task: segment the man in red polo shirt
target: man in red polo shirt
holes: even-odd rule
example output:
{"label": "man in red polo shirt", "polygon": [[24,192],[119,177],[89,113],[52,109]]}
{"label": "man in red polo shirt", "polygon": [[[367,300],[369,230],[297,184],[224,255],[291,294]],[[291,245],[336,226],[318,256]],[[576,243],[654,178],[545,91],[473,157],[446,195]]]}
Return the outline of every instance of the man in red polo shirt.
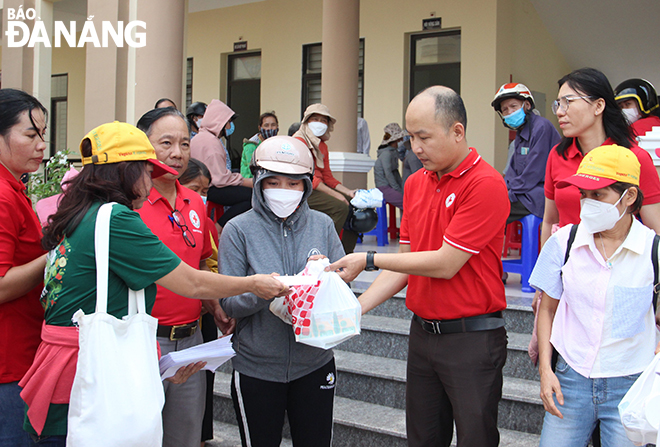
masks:
{"label": "man in red polo shirt", "polygon": [[[212,249],[204,204],[200,196],[189,189],[180,185],[177,179],[186,170],[190,156],[190,141],[188,124],[181,113],[171,108],[149,110],[138,122],[136,126],[146,133],[155,149],[157,159],[178,171],[178,175],[167,174],[155,179],[148,199],[138,211],[145,223],[160,240],[185,262],[195,268],[206,268],[205,260],[212,254]],[[206,376],[197,372],[202,364],[186,366],[192,373],[184,383],[163,382],[165,390],[165,404],[163,410],[163,447],[199,447],[205,404]],[[159,286],[152,314],[158,321],[157,338],[163,355],[173,351],[178,351],[203,343],[202,335],[199,329],[199,320],[203,301],[188,299]],[[220,307],[217,302],[210,301],[208,305]]]}
{"label": "man in red polo shirt", "polygon": [[497,412],[502,390],[502,371],[506,358],[506,333],[501,312],[506,306],[500,257],[505,224],[510,208],[506,186],[500,174],[483,160],[466,142],[466,113],[462,98],[450,89],[435,85],[418,94],[409,105],[406,115],[406,128],[411,137],[412,149],[425,167],[408,178],[404,192],[404,213],[401,225],[400,251],[396,254],[351,254],[331,265],[330,269],[344,268],[340,275],[350,281],[362,270],[385,269],[359,299],[365,313],[407,286],[406,306],[415,314],[411,323],[407,373],[407,433],[409,446],[450,445],[455,421],[459,447],[498,446]]}

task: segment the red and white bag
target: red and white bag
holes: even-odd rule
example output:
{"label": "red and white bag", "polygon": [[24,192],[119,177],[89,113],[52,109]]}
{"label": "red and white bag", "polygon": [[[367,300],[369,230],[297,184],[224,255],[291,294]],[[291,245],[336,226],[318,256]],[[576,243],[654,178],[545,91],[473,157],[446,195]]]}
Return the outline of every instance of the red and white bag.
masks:
{"label": "red and white bag", "polygon": [[286,322],[292,324],[296,340],[301,343],[324,349],[329,349],[360,333],[361,307],[359,302],[350,288],[337,273],[323,271],[330,264],[328,259],[309,261],[299,276],[311,276],[318,279],[313,285],[294,285],[290,287],[295,291],[281,300],[273,302],[270,307],[272,312]]}

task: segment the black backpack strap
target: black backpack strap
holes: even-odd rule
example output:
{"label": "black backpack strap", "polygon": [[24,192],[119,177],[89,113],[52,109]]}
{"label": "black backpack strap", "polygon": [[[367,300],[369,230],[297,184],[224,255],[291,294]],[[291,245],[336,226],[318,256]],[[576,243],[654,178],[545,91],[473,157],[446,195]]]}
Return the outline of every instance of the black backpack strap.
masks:
{"label": "black backpack strap", "polygon": [[565,265],[568,260],[570,255],[570,251],[572,247],[576,234],[578,227],[579,224],[575,224],[570,228],[569,238],[568,238],[566,251],[565,253],[564,263]]}
{"label": "black backpack strap", "polygon": [[654,316],[657,311],[657,307],[658,295],[660,291],[659,276],[658,255],[658,251],[660,240],[660,236],[655,234],[652,246],[652,261],[654,273],[653,304]]}
{"label": "black backpack strap", "polygon": [[[570,253],[576,234],[578,228],[578,224],[574,224],[571,228],[570,231],[565,254],[564,265],[569,260]],[[556,365],[558,360],[558,353],[554,346],[551,359],[551,366],[553,373],[556,369]],[[658,237],[656,235],[656,240],[654,240],[654,245],[657,255],[657,246],[656,241]],[[655,270],[653,271],[657,272],[657,267],[656,269],[657,261],[657,256],[655,256],[656,262],[654,265]],[[657,283],[657,274],[656,276],[656,285]],[[654,295],[655,298],[657,295]]]}

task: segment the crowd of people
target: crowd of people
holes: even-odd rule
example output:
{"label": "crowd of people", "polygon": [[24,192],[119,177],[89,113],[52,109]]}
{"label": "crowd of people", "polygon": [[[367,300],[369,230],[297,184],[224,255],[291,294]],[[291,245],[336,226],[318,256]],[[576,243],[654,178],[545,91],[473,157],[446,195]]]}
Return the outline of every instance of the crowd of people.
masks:
{"label": "crowd of people", "polygon": [[[235,112],[222,101],[195,102],[182,115],[173,101],[163,97],[133,125],[114,121],[91,130],[79,144],[83,170],[67,179],[56,207],[41,226],[20,176],[37,170],[44,158],[47,111],[32,95],[14,89],[0,89],[0,206],[6,218],[0,225],[0,324],[5,334],[0,345],[0,446],[66,445],[69,398],[76,371],[78,336],[71,316],[79,309],[93,314],[97,291],[94,237],[97,212],[104,203],[115,203],[110,218],[108,313],[120,319],[128,314],[127,291],[145,289],[147,312],[158,319],[157,340],[162,355],[216,339],[219,331],[233,336],[231,393],[243,445],[279,445],[286,413],[294,446],[331,446],[336,371],[333,352],[297,343],[290,327],[270,311],[270,299],[291,293],[275,276],[299,274],[309,260],[327,257],[344,281],[351,281],[362,271],[384,270],[359,299],[365,314],[407,286],[406,305],[412,312],[407,366],[406,423],[409,446],[450,445],[455,425],[459,446],[498,446],[498,405],[501,398],[507,338],[502,312],[506,307],[501,257],[505,225],[532,213],[543,220],[541,253],[530,282],[538,291],[538,361],[545,415],[540,445],[585,446],[599,424],[603,446],[630,446],[616,411],[617,403],[657,352],[651,247],[660,226],[660,181],[649,154],[638,147],[636,138],[660,123],[657,94],[649,82],[633,78],[613,89],[602,72],[585,67],[562,77],[553,107],[562,135],[536,111],[532,92],[521,83],[503,84],[490,104],[515,134],[504,178],[467,143],[467,112],[460,96],[448,87],[431,86],[412,99],[405,114],[405,132],[396,121],[385,125],[375,164],[375,182],[387,202],[402,209],[399,253],[353,253],[358,234],[345,225],[354,192],[333,177],[327,145],[337,120],[323,104],[311,104],[290,136],[279,136],[279,121],[273,110],[260,115],[256,135],[244,140],[241,167],[232,167],[225,140],[235,131]],[[165,402],[162,412],[163,446],[196,446],[212,438],[212,373],[201,373],[202,361],[184,366],[163,383]],[[211,203],[221,211],[212,219],[206,216]],[[593,393],[606,387],[605,397]]]}

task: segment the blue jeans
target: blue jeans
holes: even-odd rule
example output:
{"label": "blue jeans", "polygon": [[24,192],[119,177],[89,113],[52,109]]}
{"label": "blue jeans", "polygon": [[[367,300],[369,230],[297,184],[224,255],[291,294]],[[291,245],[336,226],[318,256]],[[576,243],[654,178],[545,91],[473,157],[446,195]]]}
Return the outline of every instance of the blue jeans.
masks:
{"label": "blue jeans", "polygon": [[619,416],[618,405],[626,393],[640,374],[618,377],[594,379],[588,379],[574,371],[560,355],[557,363],[556,374],[559,381],[564,398],[564,406],[559,405],[555,399],[555,404],[563,415],[561,419],[546,412],[541,435],[540,447],[586,447],[597,421],[600,421],[601,443],[602,447],[634,447],[633,443],[627,438]]}
{"label": "blue jeans", "polygon": [[0,383],[0,447],[31,447],[35,446],[29,434],[23,430],[23,423],[25,415],[25,404],[20,395],[21,389],[18,385],[18,382]]}

